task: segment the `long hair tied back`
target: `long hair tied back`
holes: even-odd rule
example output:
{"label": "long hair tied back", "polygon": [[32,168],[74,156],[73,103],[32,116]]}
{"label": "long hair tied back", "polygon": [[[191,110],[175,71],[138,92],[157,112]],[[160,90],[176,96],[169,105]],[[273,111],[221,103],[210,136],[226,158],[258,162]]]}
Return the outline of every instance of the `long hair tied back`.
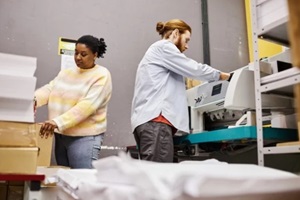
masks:
{"label": "long hair tied back", "polygon": [[185,32],[186,30],[192,33],[192,30],[190,26],[182,20],[178,19],[173,19],[163,23],[165,22],[158,22],[156,26],[156,30],[162,38],[168,38],[173,30],[178,29],[181,34]]}

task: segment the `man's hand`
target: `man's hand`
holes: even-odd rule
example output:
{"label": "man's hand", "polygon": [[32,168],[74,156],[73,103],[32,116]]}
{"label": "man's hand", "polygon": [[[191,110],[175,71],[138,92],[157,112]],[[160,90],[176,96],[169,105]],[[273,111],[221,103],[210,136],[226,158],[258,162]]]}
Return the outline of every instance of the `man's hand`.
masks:
{"label": "man's hand", "polygon": [[231,73],[227,73],[221,72],[220,75],[220,80],[227,80],[229,83],[234,73],[233,72]]}
{"label": "man's hand", "polygon": [[42,125],[40,131],[40,135],[43,139],[44,135],[46,139],[50,136],[52,136],[54,132],[55,129],[58,128],[56,124],[53,120],[48,120],[50,121],[45,121]]}
{"label": "man's hand", "polygon": [[220,79],[218,80],[228,80],[230,77],[230,73],[221,72],[220,75]]}

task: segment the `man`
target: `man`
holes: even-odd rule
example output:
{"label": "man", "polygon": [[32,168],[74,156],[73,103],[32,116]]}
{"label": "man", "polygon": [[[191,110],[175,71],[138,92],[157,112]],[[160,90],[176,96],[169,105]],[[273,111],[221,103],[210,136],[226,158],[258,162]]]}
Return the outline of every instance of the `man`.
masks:
{"label": "man", "polygon": [[188,110],[185,86],[184,77],[209,81],[228,80],[231,74],[224,73],[207,65],[199,63],[191,59],[186,57],[183,53],[188,47],[192,31],[189,25],[183,21],[178,19],[174,19],[164,23],[158,21],[156,29],[163,39],[156,42],[150,46],[140,63],[137,70],[134,95],[132,103],[131,123],[134,135],[139,151],[141,159],[159,162],[172,162],[174,153],[173,146],[173,135],[177,130],[189,132],[188,125]]}

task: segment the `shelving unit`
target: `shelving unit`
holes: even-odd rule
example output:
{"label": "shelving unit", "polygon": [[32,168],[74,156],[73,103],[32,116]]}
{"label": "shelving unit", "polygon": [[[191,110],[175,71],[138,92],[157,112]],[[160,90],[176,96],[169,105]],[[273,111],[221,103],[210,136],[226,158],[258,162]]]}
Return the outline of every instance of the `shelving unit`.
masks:
{"label": "shelving unit", "polygon": [[300,69],[295,67],[265,77],[261,77],[260,72],[258,49],[258,38],[266,39],[270,41],[288,46],[290,43],[288,39],[287,29],[288,17],[287,0],[251,0],[252,39],[253,43],[254,66],[255,88],[256,114],[257,132],[258,163],[259,165],[264,166],[264,155],[271,154],[300,153],[300,142],[295,142],[285,146],[264,147],[263,134],[262,100],[262,93],[276,91],[285,88],[293,92],[293,86],[300,83]]}
{"label": "shelving unit", "polygon": [[276,0],[276,2],[273,0],[257,0],[255,1],[256,7],[256,11],[257,11],[256,15],[257,17],[255,18],[257,22],[257,32],[259,37],[270,41],[284,45],[289,45],[289,41],[288,37],[287,28],[288,17],[287,6],[286,0]]}

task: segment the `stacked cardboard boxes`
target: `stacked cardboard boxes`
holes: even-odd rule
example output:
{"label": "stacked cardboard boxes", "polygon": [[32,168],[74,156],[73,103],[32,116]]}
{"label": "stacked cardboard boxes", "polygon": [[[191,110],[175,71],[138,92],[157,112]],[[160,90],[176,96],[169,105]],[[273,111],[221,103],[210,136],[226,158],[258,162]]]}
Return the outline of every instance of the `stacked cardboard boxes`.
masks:
{"label": "stacked cardboard boxes", "polygon": [[37,166],[49,166],[51,159],[52,144],[53,136],[46,139],[39,136],[40,125],[35,123],[8,122],[0,121],[0,160],[1,158],[0,167],[0,173],[27,173],[31,174],[36,172]]}

